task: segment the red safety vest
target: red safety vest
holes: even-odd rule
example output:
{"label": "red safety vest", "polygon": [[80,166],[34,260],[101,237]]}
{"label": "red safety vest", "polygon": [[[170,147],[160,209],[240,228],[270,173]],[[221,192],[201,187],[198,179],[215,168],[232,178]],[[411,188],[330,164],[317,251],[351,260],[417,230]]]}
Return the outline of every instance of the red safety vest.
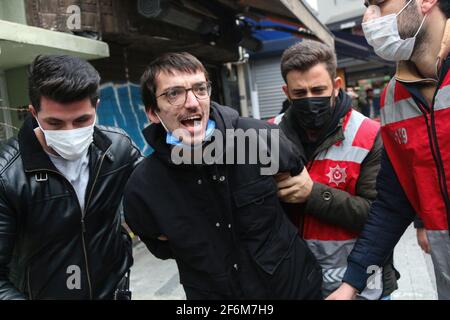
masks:
{"label": "red safety vest", "polygon": [[400,82],[392,79],[384,91],[381,98],[381,119],[382,127],[381,132],[385,148],[391,162],[402,187],[410,203],[423,222],[426,230],[448,230],[447,215],[449,203],[448,196],[450,192],[450,72],[448,72],[436,95],[432,112],[426,111],[425,107],[417,104],[405,86]]}
{"label": "red safety vest", "polygon": [[[333,188],[344,190],[352,195],[356,195],[356,184],[359,177],[361,164],[367,156],[373,146],[380,127],[378,123],[366,117],[354,110],[350,110],[345,117],[343,125],[344,139],[316,156],[308,165],[308,171],[313,181],[327,185]],[[357,232],[347,230],[337,226],[324,223],[318,220],[311,215],[305,215],[303,234],[305,239],[312,239],[328,241],[333,240],[348,240],[357,238],[358,234]]]}
{"label": "red safety vest", "polygon": [[439,86],[433,101],[433,105],[429,109],[414,100],[407,88],[400,82],[392,79],[384,91],[381,100],[381,131],[385,148],[401,185],[410,203],[423,222],[426,230],[434,266],[439,299],[450,299],[450,242],[448,230],[448,223],[450,207],[449,195],[450,191],[450,69]]}
{"label": "red safety vest", "polygon": [[[313,181],[338,189],[344,190],[352,195],[356,195],[356,185],[359,178],[361,165],[373,147],[380,127],[379,123],[368,118],[351,108],[344,118],[343,127],[344,140],[338,142],[326,150],[317,155],[308,165],[308,171]],[[308,214],[305,214],[302,234],[323,269],[323,289],[324,295],[328,295],[340,285],[347,266],[347,258],[355,243],[358,233],[350,231],[338,226],[325,223]],[[371,290],[366,289],[362,294],[365,298],[378,299],[382,292],[382,288]],[[282,117],[278,116],[274,119],[274,123],[279,123]],[[381,269],[377,273],[381,280]]]}

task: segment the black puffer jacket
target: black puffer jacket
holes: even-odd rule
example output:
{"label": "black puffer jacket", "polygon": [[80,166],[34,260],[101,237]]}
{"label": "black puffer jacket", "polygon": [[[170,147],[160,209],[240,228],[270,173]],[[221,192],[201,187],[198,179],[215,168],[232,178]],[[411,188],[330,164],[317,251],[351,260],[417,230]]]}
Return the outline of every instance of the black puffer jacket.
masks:
{"label": "black puffer jacket", "polygon": [[[127,185],[124,201],[126,221],[135,233],[139,235],[153,254],[162,259],[172,258],[176,259],[180,274],[180,281],[184,286],[188,299],[320,299],[321,273],[320,268],[306,245],[297,235],[297,231],[283,211],[277,196],[277,187],[273,176],[260,174],[261,164],[174,164],[171,159],[171,151],[165,141],[165,131],[160,124],[148,127],[144,132],[146,139],[155,150],[134,172]],[[223,133],[227,130],[265,129],[270,131],[277,128],[262,121],[241,117],[233,110],[213,103],[211,107],[211,118],[215,120],[217,129]],[[296,175],[303,167],[293,145],[281,133],[279,171],[290,171]],[[169,241],[157,240],[160,235],[168,236]],[[239,148],[225,148],[227,155]],[[245,149],[248,156],[248,144]]]}
{"label": "black puffer jacket", "polygon": [[134,168],[141,158],[139,151],[124,132],[116,129],[95,126],[94,141],[90,148],[90,172],[89,181],[86,191],[85,212],[82,212],[75,192],[72,186],[56,168],[42,148],[33,131],[37,125],[34,119],[30,117],[25,121],[17,139],[10,140],[0,151],[0,299],[110,299],[118,283],[132,264],[131,244],[128,235],[122,231],[120,215],[118,210],[124,186]]}

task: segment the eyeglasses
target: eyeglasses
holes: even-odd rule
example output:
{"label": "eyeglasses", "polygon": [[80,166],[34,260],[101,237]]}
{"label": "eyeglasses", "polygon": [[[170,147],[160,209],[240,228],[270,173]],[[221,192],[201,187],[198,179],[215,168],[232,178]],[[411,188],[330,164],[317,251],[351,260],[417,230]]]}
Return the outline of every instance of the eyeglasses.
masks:
{"label": "eyeglasses", "polygon": [[167,100],[171,105],[176,106],[182,106],[186,102],[187,98],[188,91],[192,91],[195,97],[199,100],[204,100],[210,97],[211,93],[211,82],[204,82],[195,84],[190,88],[178,87],[174,87],[170,88],[155,98],[159,98],[165,96]]}

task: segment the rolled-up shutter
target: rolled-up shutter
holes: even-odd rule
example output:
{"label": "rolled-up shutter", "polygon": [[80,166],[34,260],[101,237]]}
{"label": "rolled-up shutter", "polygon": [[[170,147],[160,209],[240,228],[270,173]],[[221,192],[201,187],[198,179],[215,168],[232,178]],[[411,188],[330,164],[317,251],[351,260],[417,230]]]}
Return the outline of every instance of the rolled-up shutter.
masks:
{"label": "rolled-up shutter", "polygon": [[256,83],[257,87],[261,119],[267,119],[276,116],[280,111],[282,107],[282,104],[286,97],[282,89],[284,82],[281,74],[280,65],[280,57],[273,58],[257,60],[252,63],[252,71],[253,81]]}

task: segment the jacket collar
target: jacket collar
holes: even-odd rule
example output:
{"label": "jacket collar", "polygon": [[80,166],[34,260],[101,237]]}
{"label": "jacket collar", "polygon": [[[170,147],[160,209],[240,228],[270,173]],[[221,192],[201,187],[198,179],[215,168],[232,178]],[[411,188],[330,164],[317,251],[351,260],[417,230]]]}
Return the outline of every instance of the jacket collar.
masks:
{"label": "jacket collar", "polygon": [[[33,116],[29,115],[26,118],[18,134],[18,138],[19,148],[24,168],[25,171],[46,170],[58,171],[42,147],[33,130],[38,126],[36,121]],[[91,146],[91,152],[93,145],[102,152],[106,151],[112,143],[111,140],[96,127],[94,129],[93,143]]]}
{"label": "jacket collar", "polygon": [[[437,79],[429,78],[423,78],[419,73],[415,65],[410,61],[401,61],[397,63],[397,68],[395,76],[395,79],[401,82],[408,83],[421,83],[425,84],[430,83],[436,83],[439,81]],[[448,19],[445,26],[444,35],[441,44],[441,49],[438,55],[436,63],[437,70],[439,70],[445,60],[450,52],[450,19]]]}
{"label": "jacket collar", "polygon": [[[317,154],[324,150],[341,141],[344,140],[344,132],[346,124],[346,120],[348,120],[351,110],[351,98],[341,89],[337,100],[332,122],[329,124],[326,135],[316,144],[314,152],[311,155],[312,159]],[[293,116],[291,107],[284,115],[282,120],[279,126],[285,134],[300,150],[304,150],[304,147],[299,126],[296,123],[295,117]]]}
{"label": "jacket collar", "polygon": [[[344,117],[340,118],[337,126],[333,132],[322,142],[317,147],[311,155],[309,159],[305,159],[308,161],[313,160],[316,155],[325,150],[326,150],[332,146],[339,143],[345,139],[344,132],[344,123],[345,119],[348,114],[347,113]],[[288,138],[301,150],[305,150],[303,144],[295,128],[293,128],[287,121],[283,121],[280,123],[280,127]]]}

